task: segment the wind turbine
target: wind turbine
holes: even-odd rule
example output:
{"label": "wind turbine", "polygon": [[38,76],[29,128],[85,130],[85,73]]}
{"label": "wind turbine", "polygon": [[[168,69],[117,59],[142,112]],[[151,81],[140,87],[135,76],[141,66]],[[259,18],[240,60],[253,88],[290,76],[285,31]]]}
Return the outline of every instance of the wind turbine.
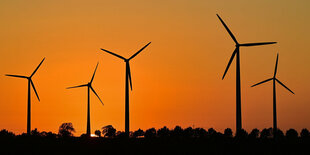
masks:
{"label": "wind turbine", "polygon": [[39,68],[45,59],[44,57],[43,59],[34,71],[29,77],[27,76],[18,75],[4,74],[7,76],[20,78],[24,78],[28,80],[28,98],[27,115],[27,134],[30,135],[31,131],[31,85],[33,89],[39,101],[40,101],[38,94],[36,90],[33,82],[31,78],[32,78]]}
{"label": "wind turbine", "polygon": [[235,56],[236,58],[236,128],[237,130],[235,131],[239,131],[242,129],[241,108],[241,89],[240,70],[240,47],[257,46],[270,44],[274,44],[277,42],[268,42],[250,43],[246,43],[240,44],[227,26],[218,14],[217,15],[217,16],[235,43],[236,48],[235,49],[230,59],[223,75],[222,80],[223,80]]}
{"label": "wind turbine", "polygon": [[277,122],[276,105],[276,82],[277,82],[289,91],[294,94],[294,92],[292,91],[286,86],[276,78],[278,62],[278,53],[277,55],[275,67],[274,75],[273,77],[263,81],[251,86],[252,87],[262,84],[271,80],[273,81],[273,126],[274,136],[276,135],[277,127]]}
{"label": "wind turbine", "polygon": [[129,61],[139,54],[139,53],[147,47],[151,42],[150,42],[147,44],[137,52],[131,56],[131,57],[127,59],[119,55],[109,51],[101,48],[101,50],[102,50],[117,57],[121,59],[123,59],[126,64],[125,82],[125,133],[128,138],[129,134],[129,85],[128,80],[130,83],[131,91],[132,89],[132,82],[131,77],[130,66]]}
{"label": "wind turbine", "polygon": [[88,96],[87,103],[88,101],[87,106],[87,128],[86,135],[89,136],[90,136],[91,132],[90,121],[90,90],[94,91],[93,92],[98,98],[102,104],[103,106],[103,103],[99,96],[98,95],[93,88],[92,85],[93,80],[98,66],[98,62],[95,69],[95,70],[91,79],[89,83],[80,85],[76,86],[66,88],[68,89],[75,88],[83,87],[87,87],[87,94]]}

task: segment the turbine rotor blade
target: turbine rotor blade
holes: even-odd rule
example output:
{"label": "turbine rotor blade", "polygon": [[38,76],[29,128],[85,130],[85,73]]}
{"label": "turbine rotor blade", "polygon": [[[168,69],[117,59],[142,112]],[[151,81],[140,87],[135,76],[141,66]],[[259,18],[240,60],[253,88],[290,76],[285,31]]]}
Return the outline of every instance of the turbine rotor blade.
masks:
{"label": "turbine rotor blade", "polygon": [[137,55],[148,46],[150,46],[148,45],[152,42],[150,42],[147,44],[137,52],[128,59],[129,60],[133,59],[136,55]]}
{"label": "turbine rotor blade", "polygon": [[113,55],[119,58],[126,60],[127,59],[119,55],[109,51],[101,48],[101,50]]}
{"label": "turbine rotor blade", "polygon": [[34,71],[31,75],[30,77],[32,77],[36,72],[39,68],[45,59],[44,57],[43,59]]}
{"label": "turbine rotor blade", "polygon": [[274,77],[276,77],[277,71],[278,62],[278,58],[279,54],[277,53],[276,63],[275,66]]}
{"label": "turbine rotor blade", "polygon": [[93,80],[98,66],[99,62],[98,62],[95,69],[92,77],[90,82],[91,84]]}
{"label": "turbine rotor blade", "polygon": [[17,75],[5,74],[5,76],[15,77],[20,78],[24,78],[28,79],[28,77],[20,75]]}
{"label": "turbine rotor blade", "polygon": [[128,70],[127,78],[129,78],[126,80],[129,80],[131,89],[132,91],[132,81],[131,76],[130,65],[128,61],[126,64],[126,66]]}
{"label": "turbine rotor blade", "polygon": [[275,80],[289,91],[294,94],[296,94],[294,92],[290,90],[290,89],[277,79]]}
{"label": "turbine rotor blade", "polygon": [[232,62],[234,58],[234,57],[238,51],[239,49],[239,47],[236,47],[231,57],[227,66],[223,75],[222,80],[223,80]]}
{"label": "turbine rotor blade", "polygon": [[102,104],[103,105],[104,105],[102,101],[99,96],[92,87],[91,85],[90,87],[93,92],[98,98]]}
{"label": "turbine rotor blade", "polygon": [[269,81],[273,79],[274,78],[269,78],[271,79],[268,79],[258,83],[251,86],[252,87],[262,84]]}
{"label": "turbine rotor blade", "polygon": [[86,84],[82,84],[84,85],[81,85],[70,87],[65,88],[68,89],[75,88],[89,86]]}
{"label": "turbine rotor blade", "polygon": [[232,39],[233,39],[236,44],[238,44],[238,43],[235,37],[231,31],[230,30],[225,23],[217,13],[217,16],[227,31],[230,35]]}
{"label": "turbine rotor blade", "polygon": [[30,79],[30,82],[37,97],[40,102],[40,99],[34,85],[33,81]]}
{"label": "turbine rotor blade", "polygon": [[258,43],[249,43],[239,44],[239,46],[258,46],[263,45],[274,44],[278,42],[260,42]]}

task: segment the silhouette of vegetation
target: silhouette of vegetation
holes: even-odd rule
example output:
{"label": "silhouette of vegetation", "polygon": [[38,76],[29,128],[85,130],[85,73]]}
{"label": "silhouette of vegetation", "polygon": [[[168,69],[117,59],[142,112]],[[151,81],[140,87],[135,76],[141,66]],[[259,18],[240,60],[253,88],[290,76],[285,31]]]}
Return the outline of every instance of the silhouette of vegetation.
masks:
{"label": "silhouette of vegetation", "polygon": [[233,135],[233,133],[231,129],[230,128],[226,128],[224,131],[225,138],[226,137],[230,137],[230,139]]}
{"label": "silhouette of vegetation", "polygon": [[298,137],[298,132],[297,131],[293,129],[289,129],[286,133],[286,137],[290,140],[296,140]]}
{"label": "silhouette of vegetation", "polygon": [[283,138],[285,137],[283,131],[279,129],[278,129],[273,133],[275,134],[274,137],[275,138],[279,140],[285,139]]}
{"label": "silhouette of vegetation", "polygon": [[151,128],[147,130],[146,130],[144,135],[146,139],[147,138],[155,138],[156,136],[156,129],[155,128]]}
{"label": "silhouette of vegetation", "polygon": [[302,130],[300,134],[301,137],[304,138],[308,138],[310,135],[309,131],[305,128],[303,129]]}
{"label": "silhouette of vegetation", "polygon": [[235,137],[236,139],[240,140],[244,140],[248,138],[248,134],[244,129],[240,129],[242,130],[237,131]]}
{"label": "silhouette of vegetation", "polygon": [[272,128],[268,128],[267,130],[266,128],[262,130],[260,138],[261,137],[262,139],[271,138],[272,136]]}
{"label": "silhouette of vegetation", "polygon": [[170,131],[166,126],[162,127],[164,128],[158,129],[157,134],[157,136],[162,138],[170,136]]}
{"label": "silhouette of vegetation", "polygon": [[284,135],[280,129],[275,139],[273,135],[273,129],[269,128],[260,130],[254,129],[248,134],[245,130],[241,130],[235,133],[229,128],[225,129],[223,133],[219,132],[212,128],[206,130],[202,128],[196,128],[188,127],[183,129],[180,125],[170,129],[165,126],[156,130],[155,128],[147,129],[145,132],[141,129],[131,132],[129,139],[123,131],[118,131],[111,125],[104,126],[101,131],[96,129],[95,134],[99,137],[90,137],[83,133],[80,137],[73,137],[74,129],[72,123],[63,123],[59,128],[59,133],[57,134],[50,132],[41,132],[36,129],[32,130],[30,135],[24,133],[17,135],[4,129],[0,131],[0,146],[2,146],[1,154],[27,154],[57,154],[101,154],[103,149],[105,154],[195,154],[310,154],[309,148],[310,144],[309,133],[308,129],[302,129],[299,134],[296,130],[292,129],[287,130]]}
{"label": "silhouette of vegetation", "polygon": [[201,128],[195,128],[194,131],[194,136],[192,137],[197,137],[195,138],[200,137],[203,138],[201,137],[206,137],[207,135],[207,131],[205,129]]}
{"label": "silhouette of vegetation", "polygon": [[254,129],[250,132],[249,137],[251,139],[255,139],[259,137],[260,130],[259,132],[259,130],[255,128],[256,129]]}
{"label": "silhouette of vegetation", "polygon": [[100,130],[96,130],[95,132],[95,136],[96,135],[99,137],[101,137],[101,131]]}
{"label": "silhouette of vegetation", "polygon": [[102,133],[104,137],[112,138],[116,136],[116,130],[112,125],[109,125],[102,127]]}
{"label": "silhouette of vegetation", "polygon": [[59,131],[58,133],[60,137],[70,137],[74,134],[72,133],[76,131],[75,130],[73,127],[73,124],[71,123],[64,123],[59,127]]}
{"label": "silhouette of vegetation", "polygon": [[6,130],[7,129],[4,129],[0,131],[0,137],[3,138],[11,138],[15,137],[15,134]]}
{"label": "silhouette of vegetation", "polygon": [[215,136],[216,136],[217,133],[213,128],[209,128],[208,130],[208,134],[210,137]]}
{"label": "silhouette of vegetation", "polygon": [[144,135],[144,131],[139,128],[137,131],[133,132],[133,136],[134,138],[143,137]]}

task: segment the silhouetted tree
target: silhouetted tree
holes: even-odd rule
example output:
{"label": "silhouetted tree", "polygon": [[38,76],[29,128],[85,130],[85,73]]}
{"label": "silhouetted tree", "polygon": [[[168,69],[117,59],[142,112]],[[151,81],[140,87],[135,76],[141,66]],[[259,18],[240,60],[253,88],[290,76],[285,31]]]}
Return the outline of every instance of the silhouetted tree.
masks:
{"label": "silhouetted tree", "polygon": [[170,135],[170,131],[166,126],[162,127],[164,128],[158,129],[157,134],[158,137],[168,137]]}
{"label": "silhouetted tree", "polygon": [[96,135],[99,137],[101,137],[101,131],[100,130],[96,130],[95,132],[95,136]]}
{"label": "silhouetted tree", "polygon": [[156,129],[155,128],[151,128],[147,130],[146,130],[144,135],[146,139],[147,138],[155,138],[156,136]]}
{"label": "silhouetted tree", "polygon": [[282,132],[283,131],[278,128],[275,132],[274,135],[275,133],[274,137],[278,140],[285,138],[284,137],[284,133]]}
{"label": "silhouetted tree", "polygon": [[15,134],[12,132],[7,131],[6,129],[2,129],[0,132],[0,137],[3,138],[11,138],[15,137]]}
{"label": "silhouetted tree", "polygon": [[104,137],[112,138],[116,136],[116,130],[112,125],[109,125],[102,127],[102,131],[103,129],[102,133]]}
{"label": "silhouetted tree", "polygon": [[181,137],[183,134],[183,129],[179,126],[177,126],[174,128],[175,129],[171,131],[171,136],[174,137]]}
{"label": "silhouetted tree", "polygon": [[287,129],[286,136],[289,140],[294,140],[298,138],[298,132],[297,131],[293,129],[289,129],[288,131]]}
{"label": "silhouetted tree", "polygon": [[215,131],[213,128],[209,128],[207,133],[209,133],[207,134],[211,137],[216,137],[217,135],[216,129]]}
{"label": "silhouetted tree", "polygon": [[59,133],[58,131],[59,136],[64,137],[69,137],[73,136],[73,132],[75,132],[75,130],[72,123],[63,123],[59,128]]}
{"label": "silhouetted tree", "polygon": [[184,136],[190,138],[190,137],[194,137],[194,131],[192,127],[187,127],[189,128],[184,129],[183,134]]}
{"label": "silhouetted tree", "polygon": [[243,139],[243,140],[247,138],[248,136],[248,134],[244,129],[240,129],[242,130],[237,131],[235,137],[237,139]]}
{"label": "silhouetted tree", "polygon": [[50,132],[46,132],[44,131],[40,133],[41,136],[49,139],[56,139],[57,138],[57,134]]}
{"label": "silhouetted tree", "polygon": [[144,131],[139,128],[137,131],[133,132],[133,137],[135,138],[144,136]]}
{"label": "silhouetted tree", "polygon": [[206,137],[208,133],[207,132],[205,129],[201,128],[196,128],[194,129],[193,130],[193,136],[199,138]]}
{"label": "silhouetted tree", "polygon": [[259,133],[260,131],[256,128],[254,129],[250,132],[250,133],[248,137],[252,139],[255,139],[259,137]]}
{"label": "silhouetted tree", "polygon": [[269,129],[265,128],[261,131],[260,138],[264,139],[269,138],[273,137],[272,136],[272,128],[267,128]]}
{"label": "silhouetted tree", "polygon": [[224,136],[227,137],[231,138],[233,135],[233,133],[231,129],[230,128],[226,128],[224,131]]}
{"label": "silhouetted tree", "polygon": [[308,138],[310,135],[309,131],[305,128],[303,129],[302,130],[300,134],[301,137],[304,138]]}
{"label": "silhouetted tree", "polygon": [[47,136],[47,132],[46,131],[42,131],[40,134],[41,137],[46,137]]}
{"label": "silhouetted tree", "polygon": [[34,136],[39,136],[37,137],[41,136],[39,131],[38,131],[36,127],[35,129],[31,131],[31,135]]}
{"label": "silhouetted tree", "polygon": [[128,137],[125,132],[121,131],[117,131],[115,135],[116,138],[124,139],[128,138]]}

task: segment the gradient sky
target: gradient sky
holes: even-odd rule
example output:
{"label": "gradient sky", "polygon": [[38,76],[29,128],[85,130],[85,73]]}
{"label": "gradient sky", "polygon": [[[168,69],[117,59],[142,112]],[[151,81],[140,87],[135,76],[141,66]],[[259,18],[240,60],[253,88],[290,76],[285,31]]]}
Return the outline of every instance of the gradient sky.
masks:
{"label": "gradient sky", "polygon": [[235,61],[232,65],[225,79],[220,80],[234,48],[234,43],[216,16],[218,12],[240,42],[278,41],[276,45],[241,48],[242,114],[243,128],[249,131],[255,128],[261,129],[272,126],[272,82],[253,88],[249,88],[253,84],[272,77],[277,52],[279,52],[278,78],[297,94],[293,95],[278,85],[277,92],[278,127],[284,130],[294,128],[299,131],[303,128],[310,128],[310,72],[310,37],[310,1],[306,0],[291,1],[287,0],[239,0],[235,1],[195,0],[115,0],[111,1],[97,0],[55,0],[1,0],[0,5],[0,68],[0,94],[0,129],[4,128],[19,134],[26,131],[27,101],[27,82],[23,79],[4,77],[6,73],[26,75],[30,75],[42,59],[47,58],[33,79],[41,100],[39,103],[32,90],[32,129],[36,128],[40,131],[48,131],[57,132],[61,122],[72,122],[76,130],[76,136],[86,132],[87,88],[65,90],[66,87],[85,83],[89,81],[98,60],[99,65],[93,86],[105,104],[103,107],[95,96],[91,94],[91,122],[92,132],[106,125],[112,124],[117,130],[124,130],[125,64],[122,60],[102,52],[99,48],[105,48],[126,57],[130,56],[150,41],[153,43],[131,61],[133,90],[130,94],[130,118],[131,130],[163,127],[165,125],[170,128],[179,125],[186,127],[190,126],[208,128],[212,127],[222,132],[227,127],[235,129]]}

